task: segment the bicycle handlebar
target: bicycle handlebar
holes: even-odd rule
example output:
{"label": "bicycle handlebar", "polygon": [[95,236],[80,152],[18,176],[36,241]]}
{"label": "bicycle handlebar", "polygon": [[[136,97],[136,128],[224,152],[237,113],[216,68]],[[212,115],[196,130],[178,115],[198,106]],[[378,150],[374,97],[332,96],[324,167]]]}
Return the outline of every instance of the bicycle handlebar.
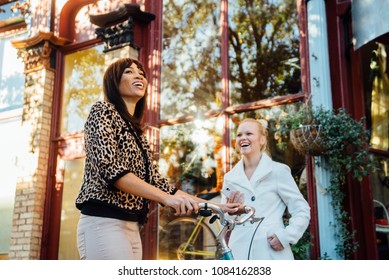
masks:
{"label": "bicycle handlebar", "polygon": [[242,224],[244,223],[254,216],[255,212],[255,208],[250,206],[241,206],[243,207],[239,207],[239,209],[237,213],[233,213],[237,215],[246,214],[238,220],[235,220],[235,224]]}
{"label": "bicycle handlebar", "polygon": [[[254,217],[255,208],[248,206],[241,206],[236,213],[231,214],[233,215],[237,215],[235,220],[227,213],[223,211],[220,207],[214,204],[210,203],[203,202],[198,204],[200,210],[198,215],[207,216],[211,216],[213,212],[220,220],[220,224],[224,227],[220,231],[217,236],[218,244],[218,248],[216,252],[216,258],[219,259],[227,260],[233,259],[232,253],[230,247],[229,249],[225,236],[226,238],[227,233],[233,230],[236,225],[242,224],[249,220],[252,222],[258,222],[258,227],[264,218],[260,218]],[[243,216],[237,219],[241,213]]]}
{"label": "bicycle handlebar", "polygon": [[232,224],[242,224],[244,223],[253,217],[255,213],[255,208],[250,206],[243,206],[239,207],[238,211],[234,214],[238,215],[245,214],[242,218],[238,220],[234,220],[230,219],[222,209],[218,206],[214,204],[210,203],[199,203],[199,208],[201,209],[208,210],[208,208],[218,215],[220,219],[220,223],[223,225]]}

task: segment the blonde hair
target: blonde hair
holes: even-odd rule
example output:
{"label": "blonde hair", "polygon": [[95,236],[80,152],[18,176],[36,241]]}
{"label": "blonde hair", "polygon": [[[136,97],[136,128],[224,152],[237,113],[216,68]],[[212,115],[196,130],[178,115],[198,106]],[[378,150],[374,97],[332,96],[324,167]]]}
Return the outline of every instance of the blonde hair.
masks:
{"label": "blonde hair", "polygon": [[[268,133],[267,126],[268,128],[268,123],[267,121],[263,119],[245,118],[239,123],[241,124],[247,122],[249,122],[257,124],[260,135],[264,136],[265,138],[265,142],[263,146],[261,147],[261,151],[267,151],[268,147]],[[237,142],[235,147],[238,151],[237,146]]]}

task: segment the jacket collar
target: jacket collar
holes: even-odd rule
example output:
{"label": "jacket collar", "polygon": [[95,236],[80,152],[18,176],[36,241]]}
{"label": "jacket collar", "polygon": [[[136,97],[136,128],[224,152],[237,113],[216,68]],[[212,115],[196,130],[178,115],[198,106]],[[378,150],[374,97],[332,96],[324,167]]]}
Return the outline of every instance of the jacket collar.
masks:
{"label": "jacket collar", "polygon": [[247,177],[244,172],[244,167],[242,158],[233,168],[230,172],[226,174],[226,188],[229,184],[233,185],[237,185],[243,188],[247,189],[252,190],[255,185],[264,178],[269,175],[272,170],[272,159],[265,153],[263,153],[260,161],[250,180]]}
{"label": "jacket collar", "polygon": [[253,184],[255,184],[262,180],[264,178],[271,173],[272,169],[272,159],[265,153],[263,153],[260,161],[250,180]]}

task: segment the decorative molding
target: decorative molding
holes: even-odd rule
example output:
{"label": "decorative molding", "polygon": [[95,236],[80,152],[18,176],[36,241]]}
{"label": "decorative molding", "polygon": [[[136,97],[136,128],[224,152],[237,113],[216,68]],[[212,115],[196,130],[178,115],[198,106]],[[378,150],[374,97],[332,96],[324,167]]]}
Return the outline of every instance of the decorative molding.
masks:
{"label": "decorative molding", "polygon": [[17,49],[21,49],[26,48],[33,47],[39,44],[43,41],[48,41],[52,44],[56,46],[63,46],[72,42],[64,38],[63,38],[55,36],[53,32],[44,32],[40,31],[36,36],[29,38],[21,40],[16,40],[12,41],[13,46]]}
{"label": "decorative molding", "polygon": [[148,24],[150,22],[155,19],[155,15],[150,13],[141,11],[139,5],[135,4],[125,4],[120,6],[115,10],[111,12],[103,14],[94,15],[90,15],[90,19],[91,23],[103,28],[109,26],[113,25],[114,23],[121,22],[125,21],[128,17],[132,17],[136,21],[144,24]]}
{"label": "decorative molding", "polygon": [[96,37],[102,40],[105,44],[104,52],[110,51],[121,48],[128,45],[138,50],[141,48],[135,46],[134,41],[134,25],[133,20],[130,16],[127,21],[122,23],[117,24],[110,27],[102,28],[96,28]]}
{"label": "decorative molding", "polygon": [[155,15],[140,10],[140,6],[136,4],[124,4],[114,11],[104,14],[94,15],[90,15],[90,22],[98,26],[95,31],[97,38],[101,39],[105,44],[104,52],[106,52],[120,48],[129,45],[137,50],[141,49],[134,45],[134,22],[138,22],[146,24],[155,19]]}
{"label": "decorative molding", "polygon": [[20,40],[15,41],[11,41],[12,45],[18,50],[18,57],[21,57],[25,63],[24,72],[27,73],[35,71],[42,69],[50,69],[51,56],[53,49],[57,46],[62,46],[71,42],[66,39],[57,37],[51,32],[39,32],[37,35],[31,38]]}

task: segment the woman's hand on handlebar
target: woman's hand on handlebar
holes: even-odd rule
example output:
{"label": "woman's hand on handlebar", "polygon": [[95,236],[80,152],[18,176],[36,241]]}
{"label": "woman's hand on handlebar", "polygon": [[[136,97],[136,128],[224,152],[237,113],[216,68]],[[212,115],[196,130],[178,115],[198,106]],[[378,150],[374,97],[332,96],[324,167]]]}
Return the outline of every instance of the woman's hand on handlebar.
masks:
{"label": "woman's hand on handlebar", "polygon": [[225,204],[218,204],[219,207],[225,212],[230,214],[234,214],[239,210],[242,205],[239,203],[227,203]]}
{"label": "woman's hand on handlebar", "polygon": [[193,213],[198,213],[199,208],[198,207],[198,203],[195,199],[190,196],[181,193],[177,193],[173,195],[169,195],[165,201],[165,206],[169,206],[175,210],[175,214],[176,216],[183,215],[190,215]]}

